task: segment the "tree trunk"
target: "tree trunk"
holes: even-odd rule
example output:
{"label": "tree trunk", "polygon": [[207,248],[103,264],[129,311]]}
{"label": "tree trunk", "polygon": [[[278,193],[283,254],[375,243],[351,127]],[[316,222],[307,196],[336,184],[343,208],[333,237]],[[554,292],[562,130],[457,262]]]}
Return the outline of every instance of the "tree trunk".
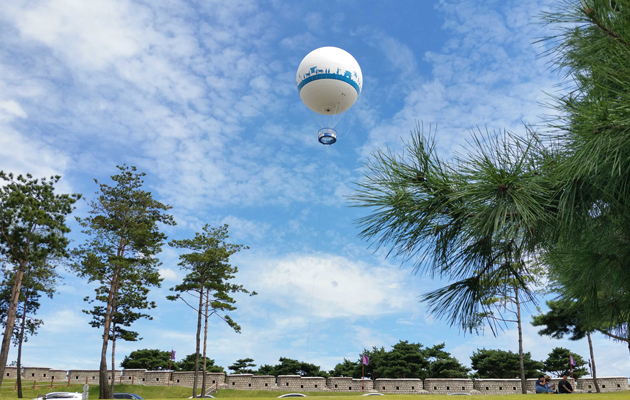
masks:
{"label": "tree trunk", "polygon": [[204,325],[204,331],[203,354],[203,369],[202,384],[201,397],[205,396],[206,390],[206,357],[207,341],[208,323],[209,297],[210,291],[208,288],[206,291],[205,311],[204,316],[205,320]]}
{"label": "tree trunk", "polygon": [[110,288],[104,321],[104,329],[103,340],[99,370],[99,399],[107,399],[112,398],[113,394],[109,392],[109,387],[107,383],[107,362],[106,358],[113,311],[113,300],[117,287],[116,276],[114,276]]}
{"label": "tree trunk", "polygon": [[23,398],[23,394],[21,384],[21,361],[22,347],[25,328],[26,323],[27,309],[27,305],[29,293],[26,290],[25,296],[21,327],[19,335],[18,347],[17,366],[17,378],[18,398]]}
{"label": "tree trunk", "polygon": [[197,386],[198,380],[199,362],[200,348],[201,322],[203,303],[203,290],[204,276],[205,275],[201,274],[199,295],[198,316],[196,338],[196,342],[195,365],[195,374],[193,380],[193,398],[197,398]]}
{"label": "tree trunk", "polygon": [[14,327],[22,281],[26,267],[26,262],[21,262],[20,267],[16,270],[15,280],[12,288],[11,297],[8,310],[4,335],[2,342],[2,346],[0,349],[0,387],[2,384],[3,378],[5,374],[5,371]]}
{"label": "tree trunk", "polygon": [[590,355],[592,368],[592,374],[593,380],[595,387],[597,393],[600,393],[600,389],[598,384],[594,356],[593,344],[592,343],[590,332],[586,332],[590,351]]}
{"label": "tree trunk", "polygon": [[519,347],[519,359],[521,380],[522,394],[527,394],[526,380],[524,363],[523,352],[522,322],[521,317],[521,312],[520,303],[518,295],[518,287],[515,290],[515,302],[517,310],[517,323],[518,327]]}
{"label": "tree trunk", "polygon": [[116,324],[114,321],[112,324],[113,327],[112,332],[112,348],[111,363],[112,361],[111,376],[112,381],[111,383],[110,390],[113,395],[116,376],[115,378],[115,357],[116,335]]}

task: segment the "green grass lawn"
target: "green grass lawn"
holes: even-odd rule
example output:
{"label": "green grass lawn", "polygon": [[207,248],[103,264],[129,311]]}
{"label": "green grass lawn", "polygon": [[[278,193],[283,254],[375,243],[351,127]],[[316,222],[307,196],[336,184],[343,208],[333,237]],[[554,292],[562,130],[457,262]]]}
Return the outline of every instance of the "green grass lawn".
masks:
{"label": "green grass lawn", "polygon": [[[123,392],[134,393],[146,399],[186,399],[192,395],[192,388],[148,386],[120,384],[115,386],[115,392]],[[50,385],[38,384],[34,390],[31,381],[23,381],[23,394],[25,399],[33,399],[49,392],[58,391],[81,392],[83,385],[64,385],[60,384],[51,389]],[[257,398],[264,398],[273,399],[282,394],[291,393],[283,391],[243,391],[227,389],[218,391],[216,398],[229,398],[233,400]],[[580,394],[570,395],[577,400],[615,400],[630,399],[630,390],[625,392]],[[520,400],[537,398],[544,395],[533,395],[481,395],[464,397],[467,400]],[[314,392],[303,392],[309,397],[327,397],[327,400],[350,400],[349,396],[358,399],[362,398],[360,394],[354,393]],[[0,390],[0,398],[17,398],[17,393],[14,389],[15,381],[5,379]],[[425,395],[426,400],[454,400],[462,397],[456,397],[444,395]],[[412,400],[411,397],[416,397],[420,395],[386,395],[389,400]],[[91,385],[89,391],[89,399],[96,400],[99,395],[99,386]],[[560,399],[566,399],[563,395]]]}

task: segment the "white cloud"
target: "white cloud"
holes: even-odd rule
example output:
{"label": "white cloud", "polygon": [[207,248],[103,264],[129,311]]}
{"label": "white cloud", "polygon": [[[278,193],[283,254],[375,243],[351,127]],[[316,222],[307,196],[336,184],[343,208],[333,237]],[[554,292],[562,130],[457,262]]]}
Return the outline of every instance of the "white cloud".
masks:
{"label": "white cloud", "polygon": [[160,268],[159,271],[160,277],[164,279],[166,281],[177,281],[178,279],[178,275],[177,275],[176,271],[173,270],[168,268]]}
{"label": "white cloud", "polygon": [[363,262],[332,255],[318,254],[309,256],[293,254],[279,259],[268,260],[247,260],[246,265],[257,266],[248,268],[248,278],[251,282],[250,286],[258,292],[265,301],[270,301],[282,307],[299,306],[310,310],[311,300],[315,305],[312,311],[313,316],[319,318],[374,316],[399,312],[415,301],[413,295],[399,288],[407,277],[408,272],[392,268],[372,266]]}

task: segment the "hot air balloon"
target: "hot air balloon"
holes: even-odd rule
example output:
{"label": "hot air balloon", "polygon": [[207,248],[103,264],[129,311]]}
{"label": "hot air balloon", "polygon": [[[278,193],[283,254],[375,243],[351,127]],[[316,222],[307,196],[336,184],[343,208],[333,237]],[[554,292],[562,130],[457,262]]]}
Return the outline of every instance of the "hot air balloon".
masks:
{"label": "hot air balloon", "polygon": [[299,65],[296,77],[296,82],[299,95],[306,106],[315,113],[321,128],[318,135],[319,142],[325,145],[330,145],[336,142],[337,133],[334,128],[346,111],[350,109],[359,97],[362,87],[362,74],[359,64],[351,54],[339,48],[333,47],[323,47],[310,52]]}

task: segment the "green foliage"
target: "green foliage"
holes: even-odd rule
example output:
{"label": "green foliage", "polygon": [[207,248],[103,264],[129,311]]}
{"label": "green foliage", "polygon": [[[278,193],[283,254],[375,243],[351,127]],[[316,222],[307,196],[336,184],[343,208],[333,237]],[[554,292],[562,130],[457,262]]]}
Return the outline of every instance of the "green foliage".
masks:
{"label": "green foliage", "polygon": [[[387,352],[383,347],[379,348],[375,347],[371,350],[363,350],[369,358],[369,364],[364,367],[365,376],[370,379],[385,378],[464,378],[468,377],[469,369],[463,366],[459,361],[444,350],[444,343],[427,348],[418,343],[410,343],[406,341],[400,341]],[[349,376],[360,379],[362,371],[360,355],[358,361],[354,362],[344,359],[343,363],[337,364],[334,369],[329,372],[330,376]]]}
{"label": "green foliage", "polygon": [[628,325],[630,313],[630,270],[626,266],[630,264],[630,144],[630,80],[630,23],[628,2],[601,0],[561,1],[556,11],[544,14],[546,20],[559,32],[548,40],[555,45],[549,52],[558,68],[566,74],[570,89],[555,100],[557,118],[548,123],[554,130],[550,138],[557,146],[557,161],[544,173],[554,181],[558,196],[558,240],[544,252],[544,261],[548,264],[565,300],[579,303],[581,320],[617,339],[629,342]]}
{"label": "green foliage", "polygon": [[583,321],[580,319],[581,313],[575,306],[570,304],[565,301],[547,301],[546,303],[550,310],[545,314],[536,315],[533,318],[532,326],[544,327],[537,332],[541,335],[550,336],[555,339],[562,339],[565,335],[569,335],[569,340],[575,341],[584,338],[589,330],[583,325]]}
{"label": "green foliage", "polygon": [[548,355],[548,358],[543,363],[543,370],[557,377],[561,377],[563,375],[571,376],[570,369],[570,355],[572,356],[576,364],[573,368],[573,377],[576,379],[588,374],[586,367],[587,363],[579,354],[572,353],[567,349],[559,347],[555,347]]}
{"label": "green foliage", "polygon": [[333,369],[329,371],[329,376],[334,377],[350,377],[357,378],[361,377],[361,361],[353,362],[344,358],[343,362],[336,365]]}
{"label": "green foliage", "polygon": [[[179,370],[184,371],[195,371],[195,363],[196,355],[197,354],[193,353],[188,355],[182,360],[177,363]],[[206,357],[206,372],[225,372],[224,368],[215,364],[215,360]],[[200,365],[203,365],[203,359],[200,359]],[[200,371],[204,368],[199,368]]]}
{"label": "green foliage", "polygon": [[[518,378],[520,374],[519,355],[510,351],[486,349],[485,348],[476,350],[471,357],[471,364],[476,377],[483,378],[510,379]],[[543,370],[543,362],[531,360],[531,354],[528,352],[523,354],[526,378],[536,378],[540,375],[540,371]]]}
{"label": "green foliage", "polygon": [[453,358],[449,352],[444,351],[445,344],[443,343],[424,350],[424,352],[429,361],[428,378],[468,378],[470,369],[464,366],[454,357]]}
{"label": "green foliage", "polygon": [[533,253],[546,226],[546,202],[549,189],[540,173],[539,150],[541,146],[534,134],[529,132],[529,143],[509,133],[494,135],[475,134],[464,155],[456,155],[454,163],[448,163],[439,158],[435,149],[435,140],[418,127],[405,147],[403,155],[381,151],[375,152],[365,168],[365,173],[353,198],[357,206],[371,208],[374,212],[357,220],[363,229],[360,236],[372,241],[379,247],[389,247],[391,254],[413,262],[417,271],[455,281],[445,287],[424,295],[423,299],[429,303],[431,313],[448,321],[464,330],[473,331],[478,325],[480,313],[488,311],[484,302],[489,296],[488,290],[501,285],[506,280],[510,280],[521,289],[523,300],[529,299],[531,294],[523,276],[528,272],[524,261]]}
{"label": "green foliage", "polygon": [[232,365],[227,368],[233,372],[231,373],[238,374],[253,374],[254,370],[250,368],[257,366],[253,363],[254,359],[250,358],[244,359],[239,359]]}
{"label": "green foliage", "polygon": [[274,366],[266,365],[262,365],[256,372],[257,375],[272,375],[276,376],[281,375],[299,375],[309,377],[329,377],[328,373],[320,370],[321,367],[308,363],[281,357],[278,364]]}
{"label": "green foliage", "polygon": [[143,349],[139,350],[133,351],[127,356],[126,355],[120,365],[123,369],[135,369],[158,370],[168,370],[170,365],[172,370],[177,371],[179,368],[177,363],[171,363],[170,359],[171,355],[171,351],[163,351],[156,349]]}
{"label": "green foliage", "polygon": [[34,274],[48,285],[54,273],[49,270],[54,267],[54,262],[60,262],[68,256],[67,248],[70,240],[65,235],[71,231],[66,224],[66,217],[74,210],[74,204],[81,196],[77,194],[55,194],[55,186],[61,177],[57,176],[46,179],[33,179],[31,175],[14,175],[0,171],[0,207],[0,258],[12,266],[13,282],[6,314],[5,329],[0,354],[0,385],[3,378],[11,341],[13,336],[19,298],[22,291],[23,278]]}
{"label": "green foliage", "polygon": [[[156,306],[146,298],[150,287],[159,287],[161,280],[158,270],[159,262],[157,257],[167,236],[159,230],[160,225],[175,225],[173,218],[164,212],[172,208],[153,199],[151,192],[142,190],[144,173],[137,173],[135,167],[119,166],[119,174],[111,176],[114,186],[96,182],[99,186],[96,199],[90,202],[89,217],[77,219],[88,239],[74,253],[76,258],[72,268],[79,276],[100,284],[95,290],[95,297],[84,299],[90,303],[97,302],[93,309],[85,311],[93,316],[91,325],[104,330],[101,354],[100,373],[100,381],[106,381],[106,352],[111,333],[113,338],[120,337],[126,340],[137,340],[137,334],[123,328],[119,331],[120,326],[128,326],[137,319],[149,316],[132,310],[150,309]],[[110,394],[105,384],[101,386],[100,398],[109,398]]]}
{"label": "green foliage", "polygon": [[[178,294],[168,297],[169,300],[184,299],[182,295],[196,292],[196,297],[200,300],[197,312],[201,315],[204,296],[208,298],[210,305],[209,315],[216,315],[220,317],[237,332],[241,330],[240,326],[227,314],[221,316],[218,312],[232,311],[236,310],[235,301],[231,294],[238,293],[251,293],[241,285],[228,282],[234,278],[239,268],[229,264],[229,258],[234,254],[244,249],[248,249],[248,246],[227,243],[228,236],[228,225],[224,225],[218,228],[213,228],[209,225],[204,225],[202,233],[196,233],[193,239],[174,240],[168,244],[176,248],[188,250],[190,252],[180,255],[180,267],[188,272],[182,283],[170,289]],[[256,295],[255,291],[251,295]]]}

